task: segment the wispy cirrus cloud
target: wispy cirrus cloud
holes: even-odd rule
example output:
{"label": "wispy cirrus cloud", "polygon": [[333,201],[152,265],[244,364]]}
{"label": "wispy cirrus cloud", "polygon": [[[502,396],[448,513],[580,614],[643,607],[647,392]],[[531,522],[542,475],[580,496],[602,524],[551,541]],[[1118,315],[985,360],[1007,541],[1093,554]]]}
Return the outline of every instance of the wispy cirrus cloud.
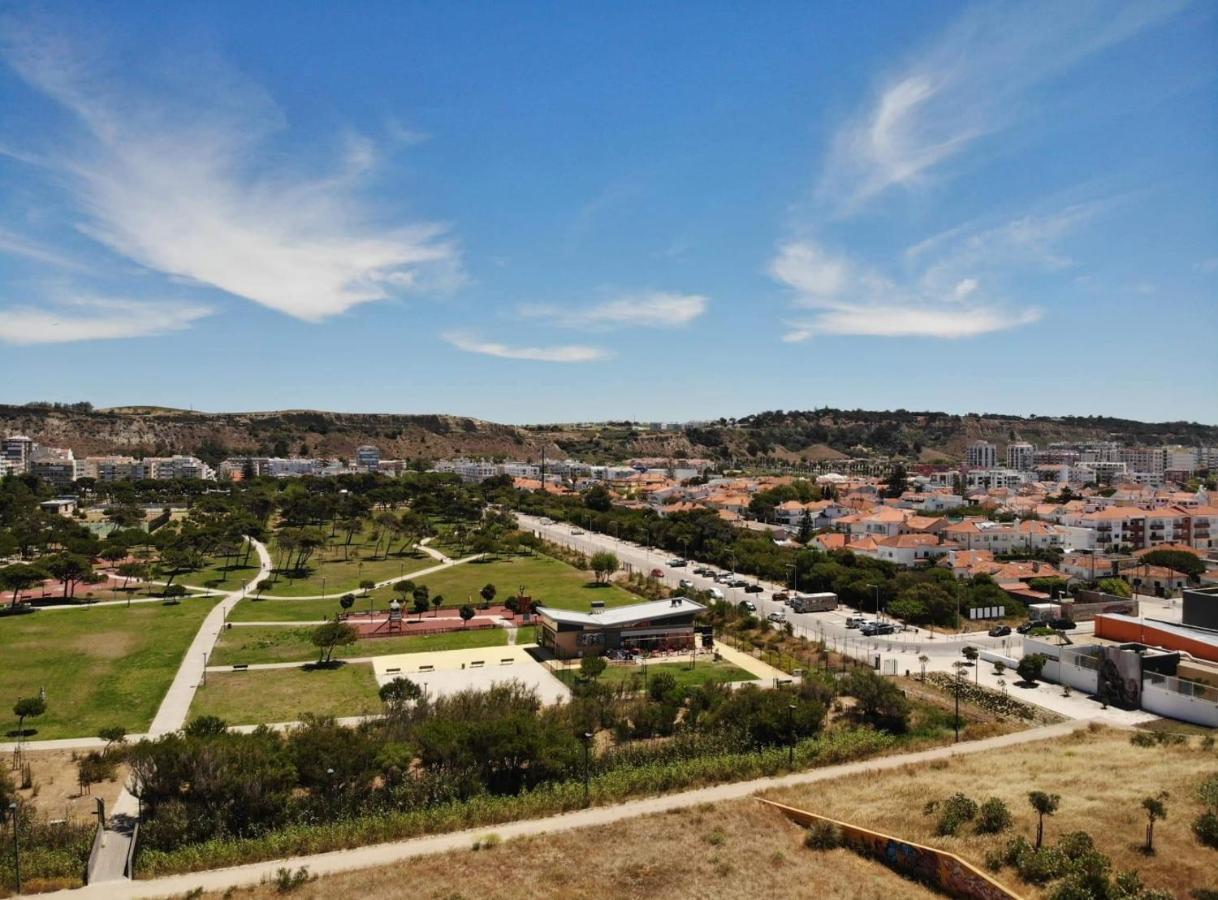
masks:
{"label": "wispy cirrus cloud", "polygon": [[553,305],[524,305],[517,310],[523,317],[544,319],[553,324],[573,328],[606,329],[629,327],[674,328],[688,325],[706,313],[709,303],[704,295],[650,291],[621,296],[599,304],[580,309],[569,309]]}
{"label": "wispy cirrus cloud", "polygon": [[287,130],[284,114],[261,88],[215,59],[178,63],[177,68],[126,76],[127,60],[113,60],[40,24],[11,17],[0,20],[0,55],[26,83],[73,117],[79,128],[28,156],[57,182],[66,184],[81,216],[79,230],[119,254],[153,271],[207,285],[306,321],[318,321],[362,303],[386,299],[406,290],[457,277],[460,255],[443,226],[402,220],[397,214],[388,223],[375,214],[364,194],[367,179],[381,161],[374,142],[350,134],[322,173],[295,166],[277,142]]}
{"label": "wispy cirrus cloud", "polygon": [[465,332],[449,332],[442,335],[444,340],[462,351],[506,359],[561,363],[582,363],[602,361],[613,357],[612,352],[602,348],[581,345],[513,346],[496,341],[486,340]]}
{"label": "wispy cirrus cloud", "polygon": [[1096,0],[1042,0],[1026,3],[977,5],[965,13],[934,42],[883,81],[861,111],[844,123],[832,141],[817,191],[819,199],[840,214],[851,214],[891,188],[918,186],[980,140],[1016,125],[1034,101],[1035,92],[1080,62],[1176,14],[1186,4],[1180,0],[1151,3]]}
{"label": "wispy cirrus cloud", "polygon": [[68,255],[18,234],[0,228],[0,253],[13,255],[58,268],[77,270],[84,270],[86,266]]}
{"label": "wispy cirrus cloud", "polygon": [[0,309],[0,340],[9,344],[28,345],[145,337],[161,335],[183,330],[213,311],[208,307],[196,304],[89,297],[36,306],[16,306]]}

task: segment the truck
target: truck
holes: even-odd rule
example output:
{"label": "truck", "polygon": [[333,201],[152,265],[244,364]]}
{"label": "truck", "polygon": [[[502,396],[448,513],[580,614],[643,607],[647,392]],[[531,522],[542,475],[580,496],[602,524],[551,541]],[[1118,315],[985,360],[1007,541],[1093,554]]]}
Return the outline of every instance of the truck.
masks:
{"label": "truck", "polygon": [[830,592],[808,594],[798,593],[792,595],[791,602],[791,607],[794,612],[799,613],[827,611],[834,610],[838,604],[837,594]]}

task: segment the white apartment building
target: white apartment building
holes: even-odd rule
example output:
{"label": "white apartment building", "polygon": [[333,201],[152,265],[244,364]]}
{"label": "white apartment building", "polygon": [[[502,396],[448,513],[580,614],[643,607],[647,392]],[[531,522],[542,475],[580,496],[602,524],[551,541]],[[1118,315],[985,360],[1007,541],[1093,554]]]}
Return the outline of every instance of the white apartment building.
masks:
{"label": "white apartment building", "polygon": [[175,455],[171,457],[155,458],[145,458],[145,462],[149,478],[160,480],[183,479],[213,479],[215,474],[213,469],[201,460],[192,456]]}
{"label": "white apartment building", "polygon": [[81,477],[90,477],[102,482],[125,480],[142,480],[149,477],[148,466],[145,461],[126,456],[100,456],[96,457],[86,457],[83,462]]}
{"label": "white apartment building", "polygon": [[1034,466],[1035,448],[1032,444],[1020,441],[1008,444],[1006,451],[1006,465],[1008,469],[1020,471],[1030,471]]}
{"label": "white apartment building", "polygon": [[997,488],[1008,488],[1015,489],[1031,479],[1031,474],[1011,469],[987,468],[989,469],[972,469],[967,473],[966,482],[968,490],[989,490]]}
{"label": "white apartment building", "polygon": [[968,446],[966,453],[966,462],[970,468],[990,469],[995,467],[997,463],[997,449],[995,445],[979,439]]}
{"label": "white apartment building", "polygon": [[19,472],[24,472],[37,444],[30,438],[23,435],[15,435],[5,438],[3,445],[3,454],[8,462],[10,471]]}
{"label": "white apartment building", "polygon": [[355,463],[357,467],[365,469],[373,470],[378,467],[381,457],[380,451],[376,446],[370,445],[365,445],[357,448],[355,459]]}

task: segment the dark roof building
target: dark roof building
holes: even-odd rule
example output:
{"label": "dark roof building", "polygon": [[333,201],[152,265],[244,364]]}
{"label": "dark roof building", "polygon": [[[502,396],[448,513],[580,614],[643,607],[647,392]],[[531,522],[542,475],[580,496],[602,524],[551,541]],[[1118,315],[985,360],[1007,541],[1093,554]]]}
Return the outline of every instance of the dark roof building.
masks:
{"label": "dark roof building", "polygon": [[552,651],[557,658],[564,659],[599,654],[618,649],[652,652],[666,650],[688,650],[694,646],[694,618],[706,608],[702,605],[681,596],[666,600],[653,601],[588,613],[540,606],[535,611],[539,619],[539,645]]}

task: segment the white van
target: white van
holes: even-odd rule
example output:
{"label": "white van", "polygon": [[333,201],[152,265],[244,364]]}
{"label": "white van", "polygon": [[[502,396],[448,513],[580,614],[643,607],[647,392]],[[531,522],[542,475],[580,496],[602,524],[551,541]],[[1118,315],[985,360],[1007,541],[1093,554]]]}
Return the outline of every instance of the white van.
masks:
{"label": "white van", "polygon": [[712,587],[707,590],[708,595],[714,600],[724,600],[725,598],[723,591],[716,587]]}

